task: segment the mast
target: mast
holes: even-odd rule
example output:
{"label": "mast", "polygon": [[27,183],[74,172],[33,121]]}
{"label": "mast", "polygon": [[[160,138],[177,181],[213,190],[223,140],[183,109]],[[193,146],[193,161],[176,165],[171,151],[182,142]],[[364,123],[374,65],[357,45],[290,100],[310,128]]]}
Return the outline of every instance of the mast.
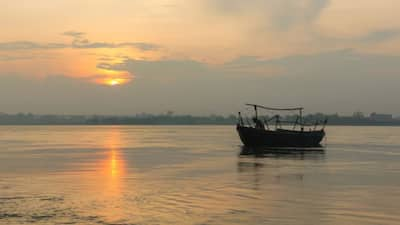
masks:
{"label": "mast", "polygon": [[302,113],[303,108],[302,108],[300,109],[299,109],[300,123],[301,127],[301,131],[305,130],[304,129],[304,127]]}

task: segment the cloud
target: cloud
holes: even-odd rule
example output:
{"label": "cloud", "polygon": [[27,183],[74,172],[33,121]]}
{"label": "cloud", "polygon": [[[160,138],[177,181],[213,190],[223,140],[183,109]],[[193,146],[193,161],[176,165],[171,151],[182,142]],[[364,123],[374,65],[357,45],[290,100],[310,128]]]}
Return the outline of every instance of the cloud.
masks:
{"label": "cloud", "polygon": [[0,55],[0,61],[8,61],[23,60],[30,60],[36,58],[33,56],[16,56],[4,55]]}
{"label": "cloud", "polygon": [[143,51],[150,51],[157,50],[161,48],[159,45],[149,43],[141,42],[123,42],[125,43],[120,43],[116,45],[119,47],[134,47]]}
{"label": "cloud", "polygon": [[100,69],[111,70],[113,66],[111,65],[113,64],[105,63],[98,63],[96,67]]}
{"label": "cloud", "polygon": [[138,43],[132,42],[117,43],[99,42],[90,42],[85,40],[83,41],[74,41],[72,45],[72,48],[86,49],[107,48],[116,48],[131,47],[144,51],[150,51],[157,50],[161,47],[159,46],[154,44],[139,42]]}
{"label": "cloud", "polygon": [[394,38],[399,37],[400,33],[400,30],[398,29],[385,29],[387,30],[382,30],[374,31],[370,33],[359,39],[358,40],[366,42],[379,42]]}
{"label": "cloud", "polygon": [[87,39],[85,39],[85,33],[73,31],[63,32],[63,35],[69,36],[74,38],[70,44],[62,43],[40,43],[29,41],[0,42],[0,51],[30,50],[40,50],[61,49],[66,48],[85,49],[108,48],[119,48],[130,47],[138,49],[142,51],[151,51],[160,49],[160,46],[155,44],[143,42],[124,42],[120,43],[98,42],[91,42]]}
{"label": "cloud", "polygon": [[47,43],[43,44],[29,41],[16,41],[14,42],[4,42],[0,43],[0,51],[22,50],[26,50],[45,49],[56,49],[65,48],[69,45],[61,43]]}
{"label": "cloud", "polygon": [[211,0],[207,2],[212,8],[216,9],[218,14],[222,13],[226,15],[237,16],[251,15],[261,19],[261,26],[267,26],[271,25],[275,28],[285,30],[290,28],[295,25],[303,23],[309,23],[318,18],[321,11],[329,5],[330,0],[252,0],[248,1],[234,0]]}
{"label": "cloud", "polygon": [[[383,74],[393,76],[400,72],[400,65],[394,62],[400,58],[400,57],[357,53],[351,49],[340,49],[342,50],[329,51],[315,54],[303,55],[296,55],[273,59],[264,59],[254,56],[242,56],[220,65],[211,65],[202,62],[191,60],[157,60],[153,61],[125,58],[122,63],[98,63],[98,68],[120,71],[128,71],[134,74],[153,77],[174,76],[184,77],[205,76],[222,77],[227,78],[232,77],[247,78],[256,77],[260,78],[259,73],[263,72],[272,75],[281,75],[279,76],[272,76],[278,78],[291,77],[296,77],[300,74],[299,78],[325,78],[328,80],[337,77],[344,77],[360,76],[372,78]],[[270,73],[272,68],[282,68],[276,71],[276,74]],[[264,76],[265,79],[271,76]]]}
{"label": "cloud", "polygon": [[[217,66],[211,66],[200,62],[188,60],[163,60],[151,61],[128,59],[122,63],[113,65],[108,64],[100,65],[108,69],[128,71],[136,76],[133,89],[137,90],[146,100],[156,104],[164,105],[164,101],[169,103],[174,110],[193,113],[200,112],[214,112],[227,113],[232,112],[244,102],[252,101],[275,106],[283,106],[304,105],[309,111],[337,112],[350,114],[357,109],[367,112],[378,111],[400,114],[400,107],[393,103],[400,94],[398,87],[400,70],[400,57],[357,53],[350,49],[342,50],[325,52],[307,55],[297,55],[269,60],[250,56],[245,56]],[[135,101],[136,106],[142,105]]]}
{"label": "cloud", "polygon": [[91,43],[89,42],[83,43],[85,42],[78,43],[76,42],[72,44],[72,48],[87,49],[105,48],[114,48],[118,47],[116,45],[112,43],[102,42],[95,42]]}
{"label": "cloud", "polygon": [[144,51],[148,51],[157,50],[161,47],[155,44],[142,42],[124,42],[120,43],[98,42],[91,42],[87,39],[85,37],[85,33],[81,32],[69,31],[70,32],[65,32],[64,35],[70,36],[74,37],[74,38],[71,45],[72,48],[87,49],[98,48],[116,48],[131,47]]}
{"label": "cloud", "polygon": [[159,60],[155,61],[139,60],[129,58],[120,63],[112,64],[106,63],[102,63],[98,64],[98,68],[100,68],[118,71],[128,71],[132,74],[139,76],[159,78],[164,79],[174,79],[177,77],[183,77],[188,76],[192,77],[196,75],[208,75],[214,73],[207,64],[191,60]]}
{"label": "cloud", "polygon": [[79,38],[85,35],[85,33],[83,32],[71,31],[67,31],[63,33],[63,35],[68,36],[74,37],[75,38]]}

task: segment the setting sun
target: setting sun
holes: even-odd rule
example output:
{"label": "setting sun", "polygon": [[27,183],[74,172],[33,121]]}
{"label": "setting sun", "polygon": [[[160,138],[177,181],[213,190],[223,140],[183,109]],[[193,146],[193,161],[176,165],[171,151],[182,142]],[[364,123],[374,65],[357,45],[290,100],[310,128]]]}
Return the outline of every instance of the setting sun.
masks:
{"label": "setting sun", "polygon": [[125,77],[120,77],[116,78],[110,77],[105,77],[103,78],[98,78],[94,80],[95,83],[108,86],[116,86],[123,85],[129,83],[132,79]]}
{"label": "setting sun", "polygon": [[104,79],[103,83],[109,86],[116,86],[125,84],[129,82],[131,80],[127,78],[107,78],[105,79]]}
{"label": "setting sun", "polygon": [[133,80],[133,76],[129,72],[123,71],[117,71],[105,69],[99,69],[97,72],[98,75],[93,79],[92,80],[93,82],[101,85],[112,86],[117,86],[126,84]]}
{"label": "setting sun", "polygon": [[117,79],[112,79],[108,81],[108,85],[113,86],[121,84],[121,82]]}

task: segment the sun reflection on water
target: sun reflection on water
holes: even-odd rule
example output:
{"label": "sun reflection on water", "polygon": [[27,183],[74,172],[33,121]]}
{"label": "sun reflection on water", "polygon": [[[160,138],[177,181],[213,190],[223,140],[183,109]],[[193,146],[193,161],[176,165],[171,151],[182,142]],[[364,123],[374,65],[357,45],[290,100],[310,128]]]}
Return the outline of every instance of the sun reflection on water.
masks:
{"label": "sun reflection on water", "polygon": [[96,194],[90,196],[93,197],[93,201],[97,207],[96,213],[104,218],[108,221],[117,221],[122,218],[126,217],[125,212],[123,210],[125,202],[124,200],[125,182],[125,162],[122,150],[123,142],[121,131],[119,127],[111,128],[104,137],[103,142],[104,149],[105,151],[101,153],[104,157],[96,163],[96,169],[92,175],[93,176],[91,192]]}
{"label": "sun reflection on water", "polygon": [[[63,190],[71,190],[71,198],[74,205],[78,205],[86,211],[107,222],[112,223],[118,223],[122,218],[127,218],[130,212],[126,210],[128,202],[126,200],[127,193],[135,193],[134,185],[135,185],[134,179],[127,179],[126,161],[124,157],[123,147],[127,145],[127,140],[121,127],[116,126],[114,127],[99,127],[95,129],[91,128],[89,133],[82,134],[77,138],[88,138],[91,140],[96,140],[96,146],[88,152],[87,158],[75,163],[75,165],[79,173],[73,173],[71,177],[72,181],[68,182],[69,188],[64,186],[59,188]],[[68,173],[64,176],[69,176]]]}
{"label": "sun reflection on water", "polygon": [[123,178],[125,170],[123,157],[120,148],[122,143],[121,138],[120,130],[116,128],[112,130],[108,137],[105,141],[106,153],[106,159],[101,163],[101,167],[102,173],[104,177],[104,182],[103,186],[106,193],[111,194],[115,197],[118,197],[122,190],[123,186]]}
{"label": "sun reflection on water", "polygon": [[112,150],[111,155],[112,155],[111,158],[111,176],[114,177],[117,175],[118,170],[117,165],[118,167],[116,156],[115,150]]}

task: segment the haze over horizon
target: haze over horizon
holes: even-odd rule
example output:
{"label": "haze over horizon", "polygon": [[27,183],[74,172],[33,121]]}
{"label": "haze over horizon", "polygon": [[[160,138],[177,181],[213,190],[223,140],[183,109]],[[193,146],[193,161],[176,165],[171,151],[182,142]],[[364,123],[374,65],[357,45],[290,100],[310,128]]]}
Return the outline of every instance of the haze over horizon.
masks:
{"label": "haze over horizon", "polygon": [[371,0],[356,1],[332,0],[195,0],[191,1],[171,0],[128,1],[92,0],[83,2],[76,0],[3,1],[0,8],[0,25],[2,30],[0,38],[0,111],[7,113],[29,112],[37,114],[93,114],[126,115],[140,113],[164,113],[169,110],[182,114],[204,115],[213,114],[233,114],[242,109],[244,103],[250,102],[279,107],[296,106],[300,105],[306,108],[306,114],[315,112],[349,114],[354,111],[400,114],[399,98],[400,94],[400,1],[390,0],[375,1]]}

